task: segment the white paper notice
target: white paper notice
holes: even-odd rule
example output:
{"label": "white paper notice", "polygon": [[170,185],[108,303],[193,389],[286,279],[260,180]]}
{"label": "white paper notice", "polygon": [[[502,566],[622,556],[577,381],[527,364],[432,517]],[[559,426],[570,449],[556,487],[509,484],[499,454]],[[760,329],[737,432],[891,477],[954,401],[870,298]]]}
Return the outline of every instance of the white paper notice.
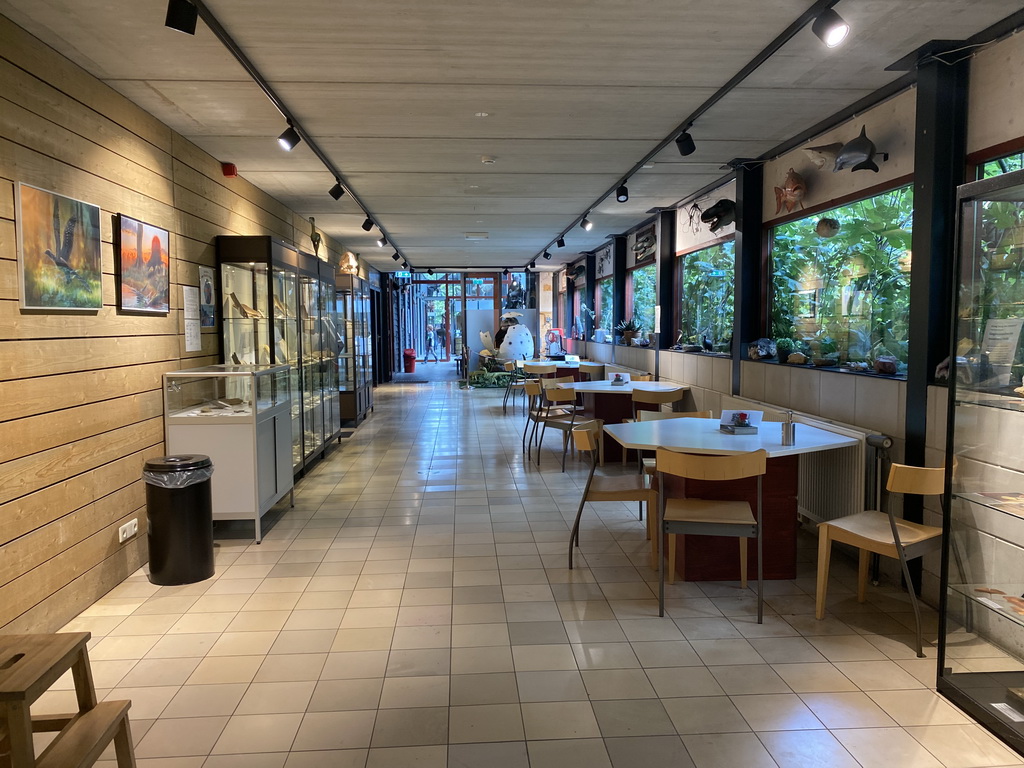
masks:
{"label": "white paper notice", "polygon": [[194,319],[198,320],[200,318],[199,301],[199,288],[196,286],[182,286],[184,319]]}
{"label": "white paper notice", "polygon": [[199,298],[199,288],[195,286],[182,286],[184,319],[185,352],[202,351]]}
{"label": "white paper notice", "polygon": [[654,324],[653,333],[660,333],[661,319],[661,305],[656,305],[654,309]]}
{"label": "white paper notice", "polygon": [[1024,321],[1024,317],[1014,319],[991,319],[987,322],[982,343],[982,348],[988,355],[989,362],[998,379],[997,386],[1007,386],[1010,382],[1011,367],[1019,345],[1019,339]]}
{"label": "white paper notice", "polygon": [[184,322],[185,342],[185,352],[194,352],[202,350],[201,334],[200,319],[185,318]]}

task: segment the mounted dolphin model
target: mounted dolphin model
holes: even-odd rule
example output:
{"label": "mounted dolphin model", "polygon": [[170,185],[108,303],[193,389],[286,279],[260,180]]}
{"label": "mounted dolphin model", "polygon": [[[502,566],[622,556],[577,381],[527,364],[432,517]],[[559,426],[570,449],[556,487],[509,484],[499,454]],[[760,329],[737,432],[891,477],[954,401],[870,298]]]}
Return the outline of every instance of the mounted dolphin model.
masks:
{"label": "mounted dolphin model", "polygon": [[881,155],[884,161],[888,161],[889,157],[888,153],[878,153],[874,144],[866,135],[866,126],[862,126],[859,136],[848,142],[843,146],[836,158],[833,172],[837,172],[851,166],[853,172],[860,170],[870,170],[877,173],[879,169],[874,160],[875,155]]}

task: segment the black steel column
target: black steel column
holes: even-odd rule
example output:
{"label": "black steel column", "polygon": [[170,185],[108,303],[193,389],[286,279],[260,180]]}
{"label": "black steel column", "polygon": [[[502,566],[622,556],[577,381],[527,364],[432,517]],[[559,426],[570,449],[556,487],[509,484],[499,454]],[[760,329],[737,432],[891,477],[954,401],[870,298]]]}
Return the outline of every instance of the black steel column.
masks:
{"label": "black steel column", "polygon": [[[581,301],[581,304],[585,304],[590,310],[594,310],[596,285],[596,257],[594,253],[587,253],[585,260],[586,271],[585,274],[585,295]],[[584,312],[584,339],[589,343],[594,333],[594,325],[595,319],[591,317],[589,313]]]}
{"label": "black steel column", "polygon": [[762,276],[763,250],[763,233],[762,198],[763,172],[761,163],[753,167],[736,166],[736,201],[737,211],[735,241],[734,314],[732,346],[732,394],[740,395],[741,362],[744,358],[747,345],[762,335],[766,308],[762,308],[762,279],[767,279],[767,275]]}
{"label": "black steel column", "polygon": [[613,292],[613,311],[612,326],[614,335],[614,328],[631,314],[626,305],[626,288],[627,266],[626,262],[627,246],[627,238],[623,235],[617,235],[612,238]]}
{"label": "black steel column", "polygon": [[660,307],[660,326],[657,330],[657,350],[667,349],[674,344],[676,331],[674,325],[676,314],[676,304],[675,283],[676,265],[675,252],[677,213],[675,209],[660,212],[659,217],[657,264],[657,303]]}
{"label": "black steel column", "polygon": [[[921,466],[925,464],[928,386],[933,380],[935,367],[950,353],[950,316],[954,289],[956,190],[964,181],[966,144],[967,86],[967,62],[951,65],[934,60],[919,66],[917,73],[913,228],[905,430],[905,463]],[[923,518],[923,499],[919,496],[905,496],[904,518],[920,523]],[[912,562],[912,578],[919,583],[920,559]]]}

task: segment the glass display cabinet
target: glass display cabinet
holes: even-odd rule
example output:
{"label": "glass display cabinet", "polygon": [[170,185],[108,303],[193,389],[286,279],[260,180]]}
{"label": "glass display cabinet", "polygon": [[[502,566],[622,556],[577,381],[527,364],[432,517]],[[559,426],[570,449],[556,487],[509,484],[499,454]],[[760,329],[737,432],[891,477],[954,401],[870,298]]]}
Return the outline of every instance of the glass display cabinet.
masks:
{"label": "glass display cabinet", "polygon": [[1024,398],[1021,330],[1024,323],[1024,171],[962,185],[958,193],[958,294],[954,309],[947,439],[947,471],[950,487],[947,495],[941,581],[938,690],[1019,751],[1024,752],[1024,458],[1019,441],[1024,429]]}
{"label": "glass display cabinet", "polygon": [[321,325],[321,371],[324,395],[324,440],[329,441],[338,437],[341,428],[338,357],[339,345],[339,334],[338,319],[335,298],[335,267],[323,261],[318,264],[320,286],[319,290]]}
{"label": "glass display cabinet", "polygon": [[169,455],[194,453],[208,455],[213,462],[212,495],[214,520],[254,520],[256,543],[262,540],[261,516],[293,488],[290,367],[286,366],[261,366],[228,364],[203,367],[164,374],[163,381],[166,450]]}
{"label": "glass display cabinet", "polygon": [[342,422],[355,425],[364,420],[373,407],[372,394],[372,329],[369,288],[365,281],[354,275],[339,273],[337,277],[336,306],[342,332],[339,344],[338,368],[340,415]]}
{"label": "glass display cabinet", "polygon": [[333,398],[336,389],[323,374],[325,355],[330,356],[329,345],[324,344],[324,310],[333,292],[333,284],[321,279],[321,272],[332,276],[333,268],[315,257],[266,236],[219,236],[217,240],[222,312],[222,358],[225,364],[286,364],[291,366],[292,450],[293,469],[297,473],[323,452],[331,435],[324,411],[324,398]]}

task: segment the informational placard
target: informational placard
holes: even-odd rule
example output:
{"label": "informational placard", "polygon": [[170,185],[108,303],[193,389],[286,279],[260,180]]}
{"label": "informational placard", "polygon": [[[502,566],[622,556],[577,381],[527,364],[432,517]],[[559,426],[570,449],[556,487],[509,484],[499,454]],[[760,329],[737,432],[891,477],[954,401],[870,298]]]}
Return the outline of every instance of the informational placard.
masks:
{"label": "informational placard", "polygon": [[655,306],[654,311],[654,323],[653,332],[657,334],[661,334],[661,308],[660,304]]}
{"label": "informational placard", "polygon": [[1024,326],[1024,318],[1013,318],[1011,319],[991,319],[987,322],[982,343],[982,349],[988,356],[988,360],[997,378],[996,385],[1001,386],[1008,386],[1010,382],[1010,370],[1019,345],[1021,331]]}
{"label": "informational placard", "polygon": [[216,324],[215,274],[213,269],[208,267],[199,267],[200,316],[200,326],[206,328],[213,328]]}
{"label": "informational placard", "polygon": [[198,286],[182,286],[185,342],[185,352],[192,352],[201,351],[202,347],[201,338],[200,313],[200,292]]}

